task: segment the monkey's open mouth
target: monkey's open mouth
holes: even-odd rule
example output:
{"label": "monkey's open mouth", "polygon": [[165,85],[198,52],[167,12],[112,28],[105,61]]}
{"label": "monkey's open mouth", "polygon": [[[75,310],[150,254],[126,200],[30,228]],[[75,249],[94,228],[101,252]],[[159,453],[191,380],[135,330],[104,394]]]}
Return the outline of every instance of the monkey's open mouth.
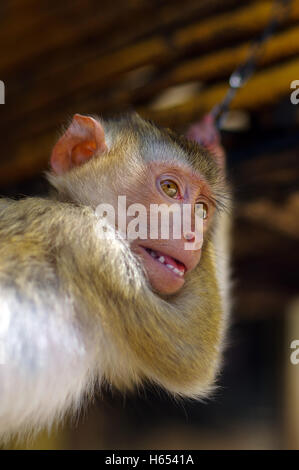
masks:
{"label": "monkey's open mouth", "polygon": [[170,256],[156,250],[151,249],[146,247],[142,247],[148,254],[158,262],[165,266],[168,269],[180,277],[183,277],[186,271],[186,269],[185,265],[176,259]]}

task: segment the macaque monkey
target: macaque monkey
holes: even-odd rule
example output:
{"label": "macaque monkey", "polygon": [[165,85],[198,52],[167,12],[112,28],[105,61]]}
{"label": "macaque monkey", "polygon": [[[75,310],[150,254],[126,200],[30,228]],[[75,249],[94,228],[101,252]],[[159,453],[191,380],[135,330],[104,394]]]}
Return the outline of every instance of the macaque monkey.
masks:
{"label": "macaque monkey", "polygon": [[[54,190],[50,198],[26,198],[19,201],[0,199],[0,434],[2,438],[49,426],[68,411],[76,413],[97,385],[107,384],[121,390],[142,386],[146,381],[160,386],[176,396],[198,398],[205,397],[212,389],[220,367],[229,310],[227,230],[229,188],[225,181],[223,154],[214,155],[199,144],[165,129],[161,129],[134,114],[113,120],[105,120],[76,114],[65,132],[55,145],[51,157],[51,170],[47,176]],[[183,233],[180,239],[138,238],[131,240],[122,235],[111,237],[99,236],[99,219],[96,208],[102,203],[109,204],[117,211],[118,196],[126,196],[126,205],[141,204],[150,211],[150,204],[190,204],[193,229],[197,204],[202,206],[203,244],[193,249],[186,249],[185,245],[194,242],[194,230]],[[119,230],[108,225],[108,232],[116,234]],[[131,213],[126,224],[133,220]]]}

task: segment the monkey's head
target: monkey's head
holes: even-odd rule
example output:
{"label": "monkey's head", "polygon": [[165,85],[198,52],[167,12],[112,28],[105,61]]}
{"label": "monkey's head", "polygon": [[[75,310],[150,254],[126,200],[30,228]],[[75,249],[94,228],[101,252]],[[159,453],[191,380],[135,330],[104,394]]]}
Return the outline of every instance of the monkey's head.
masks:
{"label": "monkey's head", "polygon": [[[161,294],[174,294],[185,284],[185,277],[199,264],[205,240],[212,228],[215,210],[220,206],[225,195],[222,167],[209,152],[196,143],[165,129],[160,129],[135,114],[113,120],[104,120],[76,114],[68,128],[54,147],[51,158],[52,173],[49,178],[63,200],[68,200],[96,208],[101,204],[113,206],[113,222],[118,230],[125,231],[132,250],[141,260],[152,288]],[[196,214],[201,219],[200,226],[196,224],[198,220]]]}

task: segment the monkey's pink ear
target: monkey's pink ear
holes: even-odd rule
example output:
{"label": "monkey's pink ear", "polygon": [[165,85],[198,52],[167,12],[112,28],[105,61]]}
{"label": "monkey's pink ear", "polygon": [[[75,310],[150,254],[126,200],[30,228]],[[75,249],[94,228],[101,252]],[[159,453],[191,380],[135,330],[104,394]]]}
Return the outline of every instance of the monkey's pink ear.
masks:
{"label": "monkey's pink ear", "polygon": [[60,174],[64,173],[74,167],[81,165],[97,154],[103,153],[107,150],[104,132],[102,125],[92,117],[75,114],[71,123],[67,130],[54,146],[51,157],[51,166],[55,173]]}
{"label": "monkey's pink ear", "polygon": [[188,139],[193,140],[197,142],[207,148],[211,153],[218,165],[223,168],[225,167],[225,152],[223,147],[221,144],[221,137],[219,132],[216,127],[214,117],[210,114],[208,114],[203,117],[201,121],[192,125],[187,131],[186,136]]}

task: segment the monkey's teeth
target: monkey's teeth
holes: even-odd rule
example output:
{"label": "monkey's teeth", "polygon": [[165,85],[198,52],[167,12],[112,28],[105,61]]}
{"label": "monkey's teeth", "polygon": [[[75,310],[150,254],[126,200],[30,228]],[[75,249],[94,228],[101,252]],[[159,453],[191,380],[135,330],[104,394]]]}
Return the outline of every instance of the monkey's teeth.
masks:
{"label": "monkey's teeth", "polygon": [[151,256],[173,272],[181,277],[183,277],[185,273],[185,271],[182,271],[178,269],[172,265],[166,262],[166,258],[164,256],[160,255],[155,251],[150,249],[146,249]]}
{"label": "monkey's teeth", "polygon": [[181,277],[185,276],[184,275],[184,272],[177,270],[176,272],[175,270],[173,271],[177,273],[175,274],[177,274]]}

